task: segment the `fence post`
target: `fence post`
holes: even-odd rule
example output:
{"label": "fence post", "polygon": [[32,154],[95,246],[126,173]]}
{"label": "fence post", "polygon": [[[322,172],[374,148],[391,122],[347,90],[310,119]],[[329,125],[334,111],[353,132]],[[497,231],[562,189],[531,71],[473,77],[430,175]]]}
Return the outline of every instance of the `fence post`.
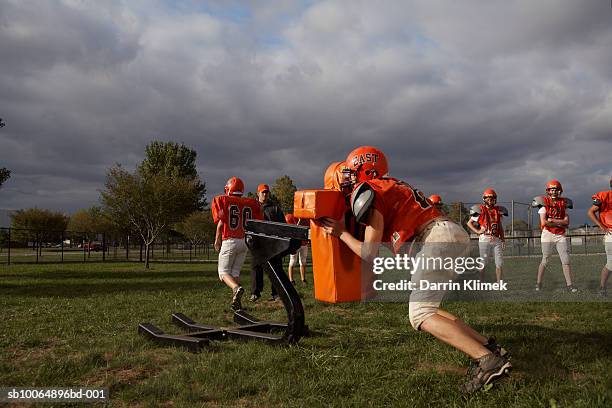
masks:
{"label": "fence post", "polygon": [[39,248],[40,244],[39,239],[39,233],[37,230],[36,237],[36,241],[34,244],[36,252],[36,263],[40,262],[39,261]]}
{"label": "fence post", "polygon": [[102,261],[105,262],[106,248],[106,235],[104,231],[102,234]]}
{"label": "fence post", "polygon": [[11,257],[11,229],[9,226],[8,233],[8,265],[10,265]]}
{"label": "fence post", "polygon": [[64,260],[64,231],[62,231],[61,234],[61,261],[63,264]]}
{"label": "fence post", "polygon": [[129,254],[130,238],[129,234],[126,234],[126,261],[129,261]]}

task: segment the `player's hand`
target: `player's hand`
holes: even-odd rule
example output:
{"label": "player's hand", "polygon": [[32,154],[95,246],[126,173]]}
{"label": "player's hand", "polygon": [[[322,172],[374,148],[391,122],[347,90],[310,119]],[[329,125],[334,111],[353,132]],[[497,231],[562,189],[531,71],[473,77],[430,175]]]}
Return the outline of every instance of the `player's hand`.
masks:
{"label": "player's hand", "polygon": [[219,240],[215,240],[214,247],[214,248],[216,252],[220,252],[221,246],[221,242]]}
{"label": "player's hand", "polygon": [[344,232],[347,231],[343,219],[339,220],[336,220],[328,217],[320,218],[320,223],[323,227],[323,230],[328,234],[338,237]]}

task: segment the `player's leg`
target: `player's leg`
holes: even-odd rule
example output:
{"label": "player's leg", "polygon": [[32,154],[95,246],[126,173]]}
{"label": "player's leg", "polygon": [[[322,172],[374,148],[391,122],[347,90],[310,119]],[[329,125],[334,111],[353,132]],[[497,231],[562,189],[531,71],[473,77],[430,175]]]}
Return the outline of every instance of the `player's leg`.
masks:
{"label": "player's leg", "polygon": [[305,245],[298,250],[299,260],[300,276],[302,283],[306,284],[307,282],[305,276],[305,272],[307,261],[308,251],[308,247],[309,246]]}
{"label": "player's leg", "polygon": [[602,269],[600,277],[600,293],[603,297],[607,295],[607,281],[609,277],[610,273],[612,269],[612,234],[607,234],[604,241],[606,256],[606,265]]}
{"label": "player's leg", "polygon": [[240,299],[244,291],[239,282],[239,274],[237,277],[233,269],[237,252],[236,251],[236,242],[241,240],[229,239],[223,241],[221,247],[219,255],[218,270],[219,277],[232,291],[232,299],[230,307],[234,310],[238,310],[241,308]]}
{"label": "player's leg", "polygon": [[244,289],[240,285],[240,276],[241,270],[245,260],[248,249],[244,240],[240,239],[241,240],[235,240],[234,245],[234,251],[233,262],[231,268],[231,275],[236,283],[238,287],[233,288],[232,305],[232,310],[238,310],[242,309],[241,299],[244,293]]}
{"label": "player's leg", "polygon": [[[484,344],[488,343],[486,338],[450,313],[439,309],[440,302],[444,296],[444,291],[430,291],[416,290],[411,293],[409,308],[409,317],[411,324],[415,329],[426,331],[441,341],[454,347],[472,357],[475,361],[468,371],[470,379],[463,389],[467,392],[473,392],[497,378],[509,369],[511,365],[506,358],[488,349]],[[469,236],[459,225],[446,221],[435,225],[423,238],[424,245],[421,253],[425,258],[433,256],[454,257],[466,256],[469,245]],[[456,272],[445,270],[431,270],[420,268],[415,271],[414,278],[418,281],[425,279],[436,282],[444,281]]]}
{"label": "player's leg", "polygon": [[483,260],[483,267],[479,271],[479,276],[481,281],[485,281],[484,280],[485,269],[487,265],[489,260],[490,248],[490,241],[489,237],[481,235],[479,239],[478,245],[479,249],[479,255]]}
{"label": "player's leg", "polygon": [[297,252],[296,254],[290,254],[290,256],[288,268],[288,275],[289,279],[292,284],[296,284],[295,283],[293,276],[293,267],[294,267],[296,263],[296,259],[298,256]]}
{"label": "player's leg", "polygon": [[573,293],[577,292],[577,289],[573,287],[573,283],[571,271],[569,249],[567,238],[564,236],[558,236],[556,244],[556,248],[559,255],[566,284],[568,291]]}
{"label": "player's leg", "polygon": [[488,339],[469,326],[463,320],[447,311],[439,309],[435,313],[441,316],[456,323],[458,326],[462,327],[462,330],[479,343],[485,345],[488,341]]}
{"label": "player's leg", "polygon": [[491,352],[484,345],[488,340],[484,337],[477,333],[474,329],[470,328],[463,322],[449,318],[438,312],[443,312],[438,307],[433,304],[426,304],[426,302],[411,302],[410,306],[416,308],[411,312],[411,316],[415,316],[413,326],[418,330],[422,330],[431,334],[438,339],[450,345],[475,359],[480,358]]}
{"label": "player's leg", "polygon": [[538,268],[536,283],[536,290],[541,290],[543,276],[549,259],[552,253],[554,242],[552,242],[552,235],[549,231],[544,229],[541,235],[541,247],[543,256]]}
{"label": "player's leg", "polygon": [[502,271],[503,265],[503,246],[504,246],[503,242],[499,239],[495,242],[494,251],[494,255],[496,271],[496,279],[499,283],[502,279],[503,269]]}

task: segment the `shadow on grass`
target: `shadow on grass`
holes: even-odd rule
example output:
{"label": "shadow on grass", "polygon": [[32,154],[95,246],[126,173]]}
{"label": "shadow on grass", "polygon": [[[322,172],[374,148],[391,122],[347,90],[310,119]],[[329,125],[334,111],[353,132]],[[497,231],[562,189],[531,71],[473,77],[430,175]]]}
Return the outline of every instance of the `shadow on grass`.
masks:
{"label": "shadow on grass", "polygon": [[518,369],[533,377],[546,378],[550,377],[569,376],[576,372],[581,371],[580,366],[584,364],[589,364],[601,359],[609,361],[612,357],[612,331],[606,330],[584,333],[543,327],[535,325],[524,325],[511,324],[507,325],[483,325],[487,332],[505,333],[500,340],[511,352],[513,365]]}

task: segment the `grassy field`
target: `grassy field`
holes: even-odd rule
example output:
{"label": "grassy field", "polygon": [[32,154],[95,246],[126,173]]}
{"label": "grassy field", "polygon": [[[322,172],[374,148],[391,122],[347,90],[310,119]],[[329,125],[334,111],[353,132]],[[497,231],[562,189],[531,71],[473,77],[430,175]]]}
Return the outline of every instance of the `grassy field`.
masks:
{"label": "grassy field", "polygon": [[[545,290],[530,302],[449,302],[444,305],[486,335],[495,335],[512,353],[514,372],[491,390],[466,398],[457,389],[464,379],[468,358],[409,326],[406,303],[357,303],[332,305],[314,301],[311,288],[299,287],[312,335],[293,347],[274,347],[262,343],[214,342],[200,354],[156,346],[137,334],[137,323],[148,321],[173,334],[181,331],[170,323],[171,312],[181,311],[199,322],[232,326],[228,290],[217,280],[215,264],[156,264],[147,272],[141,264],[109,263],[26,265],[0,266],[0,386],[55,387],[82,386],[111,388],[111,406],[219,406],[242,407],[309,406],[387,406],[426,407],[431,406],[612,407],[612,305],[592,295],[604,256],[573,257],[577,285],[583,292],[577,303],[572,297],[557,296],[562,280],[558,258],[552,262],[545,280]],[[525,287],[532,287],[538,258],[506,259],[507,280]],[[281,303],[264,301],[246,304],[251,314],[282,321],[284,314]]]}

